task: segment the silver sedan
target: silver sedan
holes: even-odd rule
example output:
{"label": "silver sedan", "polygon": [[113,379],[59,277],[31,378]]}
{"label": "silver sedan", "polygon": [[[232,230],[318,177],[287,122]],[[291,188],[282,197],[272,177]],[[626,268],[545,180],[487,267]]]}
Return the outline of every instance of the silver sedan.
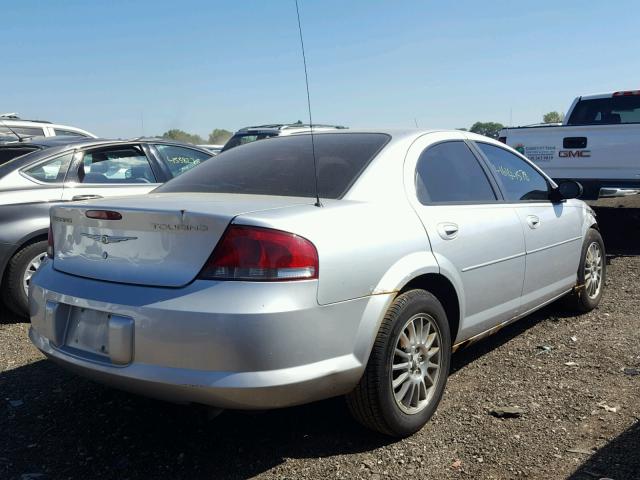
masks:
{"label": "silver sedan", "polygon": [[461,131],[349,131],[320,133],[306,134],[265,140],[233,149],[173,180],[144,197],[96,200],[52,207],[49,259],[34,276],[30,288],[31,340],[49,358],[81,374],[124,389],[167,400],[235,409],[278,408],[345,394],[354,417],[368,427],[393,436],[407,436],[420,429],[433,414],[443,394],[453,352],[562,297],[566,307],[584,312],[595,308],[602,297],[606,267],[604,245],[592,210],[578,199],[581,187],[572,181],[558,185],[516,151],[496,141]]}

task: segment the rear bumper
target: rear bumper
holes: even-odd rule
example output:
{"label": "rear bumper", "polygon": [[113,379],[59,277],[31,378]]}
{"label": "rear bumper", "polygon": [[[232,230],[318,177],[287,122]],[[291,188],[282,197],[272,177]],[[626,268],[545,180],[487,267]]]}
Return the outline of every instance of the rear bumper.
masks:
{"label": "rear bumper", "polygon": [[[588,203],[589,205],[599,207],[632,208],[640,208],[640,179],[634,180],[617,179],[607,180],[575,179],[582,185],[584,190],[581,199]],[[553,179],[556,181],[561,181],[566,179]]]}
{"label": "rear bumper", "polygon": [[[162,288],[115,284],[80,278],[55,271],[49,261],[34,275],[30,292],[31,340],[49,358],[82,375],[119,388],[148,396],[181,403],[200,403],[222,408],[247,409],[266,409],[305,403],[346,393],[354,388],[363,372],[381,318],[390,300],[385,294],[321,306],[316,301],[317,285],[316,281],[266,283],[197,281],[184,288]],[[118,352],[117,359],[75,351],[68,336],[71,309],[85,309],[109,313],[114,317],[131,320],[131,336],[109,333],[107,351]]]}

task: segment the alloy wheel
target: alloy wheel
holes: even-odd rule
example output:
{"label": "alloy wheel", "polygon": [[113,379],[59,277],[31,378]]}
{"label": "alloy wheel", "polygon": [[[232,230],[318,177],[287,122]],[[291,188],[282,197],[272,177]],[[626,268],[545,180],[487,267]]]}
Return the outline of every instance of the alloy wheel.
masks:
{"label": "alloy wheel", "polygon": [[417,414],[426,408],[430,402],[436,389],[436,385],[441,374],[442,353],[441,348],[441,335],[435,320],[429,314],[419,313],[410,318],[405,324],[397,340],[391,363],[391,381],[394,397],[397,405],[405,414]]}

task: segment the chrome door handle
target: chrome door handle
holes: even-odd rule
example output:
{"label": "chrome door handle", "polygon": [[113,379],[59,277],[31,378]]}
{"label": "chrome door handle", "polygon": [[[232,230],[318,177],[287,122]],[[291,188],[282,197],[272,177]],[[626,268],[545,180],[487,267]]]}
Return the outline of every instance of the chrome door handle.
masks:
{"label": "chrome door handle", "polygon": [[438,234],[444,239],[449,240],[456,238],[459,232],[459,228],[457,224],[451,223],[440,223],[437,227]]}
{"label": "chrome door handle", "polygon": [[85,200],[98,199],[103,198],[102,196],[98,195],[93,195],[87,194],[89,195],[81,195],[73,196],[71,200],[74,201],[80,201]]}
{"label": "chrome door handle", "polygon": [[535,229],[539,227],[540,223],[540,218],[535,215],[530,215],[526,217],[527,224],[528,224],[530,228]]}

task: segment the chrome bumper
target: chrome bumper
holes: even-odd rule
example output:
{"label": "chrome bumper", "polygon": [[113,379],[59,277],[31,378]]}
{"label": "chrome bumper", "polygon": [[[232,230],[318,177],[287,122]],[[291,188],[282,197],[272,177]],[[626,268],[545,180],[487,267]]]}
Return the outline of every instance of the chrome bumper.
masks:
{"label": "chrome bumper", "polygon": [[601,207],[628,208],[640,208],[640,188],[614,187],[603,187],[599,189],[598,200],[587,200],[587,203],[592,206]]}

